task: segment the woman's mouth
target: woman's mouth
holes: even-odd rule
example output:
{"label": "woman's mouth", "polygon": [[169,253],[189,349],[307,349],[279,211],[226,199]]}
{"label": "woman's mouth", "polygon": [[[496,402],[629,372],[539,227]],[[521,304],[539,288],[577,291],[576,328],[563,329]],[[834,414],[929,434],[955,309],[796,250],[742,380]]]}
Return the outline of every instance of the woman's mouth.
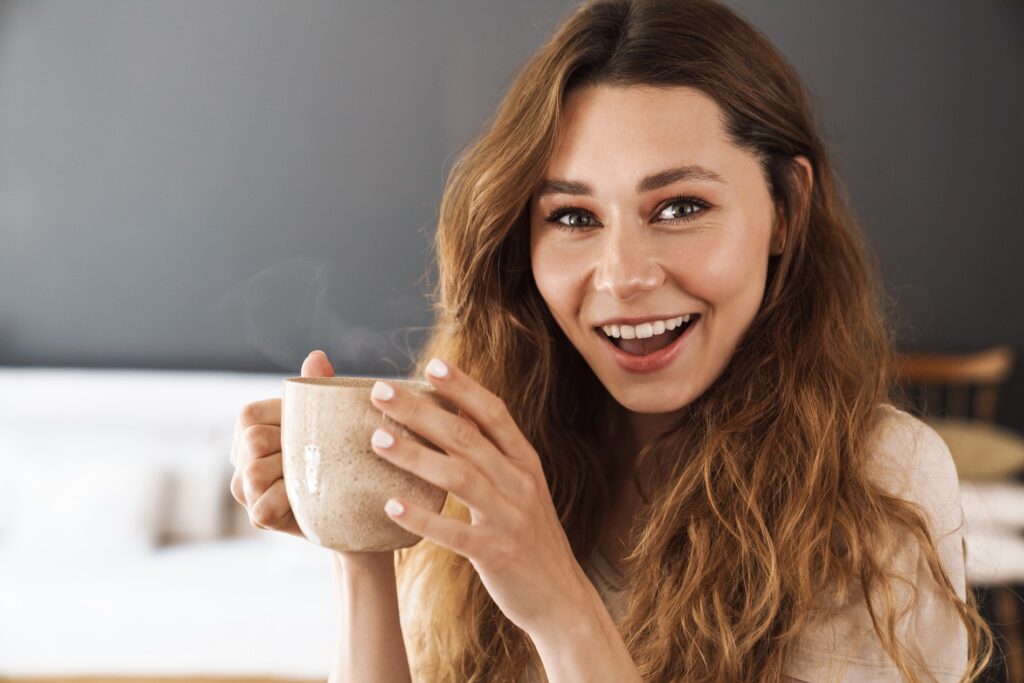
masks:
{"label": "woman's mouth", "polygon": [[601,327],[595,328],[595,332],[602,338],[604,344],[612,353],[614,358],[624,369],[634,372],[649,372],[662,369],[672,362],[690,335],[690,331],[700,320],[700,314],[693,314],[688,321],[673,329],[642,339],[629,339],[610,337]]}

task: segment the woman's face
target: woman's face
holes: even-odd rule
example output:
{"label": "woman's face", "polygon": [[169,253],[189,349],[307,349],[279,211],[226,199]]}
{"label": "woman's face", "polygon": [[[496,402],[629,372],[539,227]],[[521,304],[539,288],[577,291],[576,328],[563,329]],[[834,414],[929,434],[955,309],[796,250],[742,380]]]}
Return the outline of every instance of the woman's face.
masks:
{"label": "woman's face", "polygon": [[[564,123],[542,187],[530,199],[532,272],[538,288],[558,324],[614,398],[628,410],[639,413],[667,413],[678,410],[702,394],[722,372],[745,330],[756,316],[765,288],[769,254],[779,252],[784,233],[756,158],[728,142],[716,101],[697,89],[599,86],[575,90],[566,97]],[[660,354],[633,356],[614,347],[599,324],[618,319],[666,320],[690,314],[691,320],[680,339]],[[680,328],[641,340],[622,341],[631,334],[619,327],[620,343],[636,351],[647,351],[653,343],[677,337]],[[638,325],[638,336],[659,332],[661,327]]]}

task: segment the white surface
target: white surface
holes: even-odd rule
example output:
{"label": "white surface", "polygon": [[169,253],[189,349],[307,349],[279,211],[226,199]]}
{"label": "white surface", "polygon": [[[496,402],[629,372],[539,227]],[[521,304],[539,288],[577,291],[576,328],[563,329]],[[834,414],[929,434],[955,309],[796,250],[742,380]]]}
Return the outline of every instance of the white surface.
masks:
{"label": "white surface", "polygon": [[984,586],[1001,585],[1009,583],[1024,584],[1024,538],[1019,531],[1011,531],[995,527],[967,529],[965,535],[967,550],[967,559],[966,564],[968,581],[974,585]]}
{"label": "white surface", "polygon": [[0,675],[237,675],[327,678],[335,631],[330,552],[295,537],[275,533],[276,538],[226,539],[218,542],[182,544],[114,563],[101,558],[56,563],[13,555],[0,547]]}
{"label": "white surface", "polygon": [[960,486],[965,528],[965,538],[968,552],[967,561],[967,577],[972,584],[985,586],[1000,585],[1007,583],[1024,583],[1024,485],[1014,481],[963,481]]}
{"label": "white surface", "polygon": [[[0,368],[0,561],[0,676],[120,675],[125,676],[227,675],[326,678],[335,632],[330,553],[299,538],[254,529],[230,494],[228,451],[237,414],[247,402],[280,396],[284,375],[88,369]],[[184,537],[206,538],[227,528],[241,529],[245,536],[147,549],[154,498],[161,494],[164,523]],[[167,473],[171,492],[153,492],[163,473]],[[27,547],[24,541],[43,537],[49,547]]]}
{"label": "white surface", "polygon": [[13,485],[10,496],[14,504],[12,523],[4,544],[14,556],[21,557],[37,554],[76,556],[87,554],[109,555],[143,553],[157,546],[160,515],[168,472],[157,464],[143,459],[107,455],[79,458],[66,455],[53,459],[16,458],[10,477]]}
{"label": "white surface", "polygon": [[[53,482],[53,494],[39,493],[57,498],[71,494],[88,510],[90,491],[75,490],[69,478],[78,475],[93,488],[118,497],[131,496],[131,491],[114,491],[116,479],[124,480],[127,473],[136,475],[135,481],[140,484],[158,471],[163,480],[159,494],[161,509],[153,531],[156,537],[168,536],[176,540],[212,540],[221,534],[223,491],[228,485],[230,470],[228,454],[231,423],[223,425],[219,432],[201,433],[196,420],[179,422],[165,427],[155,424],[130,424],[110,417],[105,421],[83,425],[62,416],[52,420],[50,428],[40,429],[34,422],[11,424],[7,418],[0,418],[0,451],[8,463],[6,469],[16,478],[21,470],[48,469]],[[17,501],[10,501],[2,528],[8,526],[18,512]],[[54,507],[62,507],[59,500],[53,500]],[[95,506],[103,504],[97,497]]]}
{"label": "white surface", "polygon": [[961,497],[967,528],[1000,528],[1007,531],[1024,531],[1024,484],[1014,481],[965,481],[961,482]]}
{"label": "white surface", "polygon": [[250,401],[282,395],[282,381],[290,374],[232,372],[69,368],[16,368],[0,367],[0,416],[12,424],[30,421],[46,423],[47,414],[40,414],[40,407],[47,406],[50,415],[59,415],[64,420],[87,424],[110,421],[112,417],[122,420],[122,424],[157,424],[165,426],[181,422],[198,423],[205,428],[220,429],[226,421],[231,422],[242,405]]}
{"label": "white surface", "polygon": [[[14,472],[16,460],[29,459],[35,462],[65,457],[86,461],[111,455],[156,463],[167,469],[170,504],[163,512],[161,533],[175,540],[214,540],[223,530],[224,497],[232,470],[227,458],[236,417],[246,402],[281,396],[284,374],[142,370],[36,368],[0,368],[0,473]],[[14,512],[11,497],[0,496],[0,537],[7,531]]]}

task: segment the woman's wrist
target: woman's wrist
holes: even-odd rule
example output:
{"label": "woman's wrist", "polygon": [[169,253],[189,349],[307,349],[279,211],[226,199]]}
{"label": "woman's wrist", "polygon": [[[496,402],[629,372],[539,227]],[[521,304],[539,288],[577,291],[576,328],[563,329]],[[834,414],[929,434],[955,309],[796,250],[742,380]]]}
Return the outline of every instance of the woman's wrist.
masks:
{"label": "woman's wrist", "polygon": [[336,565],[340,569],[347,575],[380,575],[390,572],[393,576],[394,570],[394,551],[378,552],[352,552],[332,551]]}
{"label": "woman's wrist", "polygon": [[354,681],[382,681],[410,683],[411,679],[401,627],[393,552],[367,553],[347,553],[332,551],[335,579],[333,583],[337,612],[338,638],[329,679],[331,683]]}

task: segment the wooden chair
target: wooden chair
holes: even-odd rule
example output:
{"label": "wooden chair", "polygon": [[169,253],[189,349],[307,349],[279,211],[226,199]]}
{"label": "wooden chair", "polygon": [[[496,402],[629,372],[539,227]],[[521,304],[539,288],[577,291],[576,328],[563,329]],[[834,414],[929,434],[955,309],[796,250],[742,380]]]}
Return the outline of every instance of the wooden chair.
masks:
{"label": "wooden chair", "polygon": [[1001,345],[977,353],[962,355],[924,354],[897,354],[893,364],[894,377],[908,390],[908,396],[920,414],[941,417],[959,417],[993,423],[995,419],[999,387],[1006,381],[1015,361],[1015,354],[1011,346]]}
{"label": "wooden chair", "polygon": [[[960,355],[946,354],[897,354],[892,365],[893,378],[910,404],[910,408],[922,419],[959,419],[994,426],[1000,386],[1008,379],[1015,360],[1014,350],[1004,344],[978,352]],[[1021,601],[1015,593],[1012,580],[989,577],[984,588],[990,591],[997,629],[1005,639],[1007,646],[1005,660],[1009,681],[1024,681],[1024,635],[1022,631]]]}

